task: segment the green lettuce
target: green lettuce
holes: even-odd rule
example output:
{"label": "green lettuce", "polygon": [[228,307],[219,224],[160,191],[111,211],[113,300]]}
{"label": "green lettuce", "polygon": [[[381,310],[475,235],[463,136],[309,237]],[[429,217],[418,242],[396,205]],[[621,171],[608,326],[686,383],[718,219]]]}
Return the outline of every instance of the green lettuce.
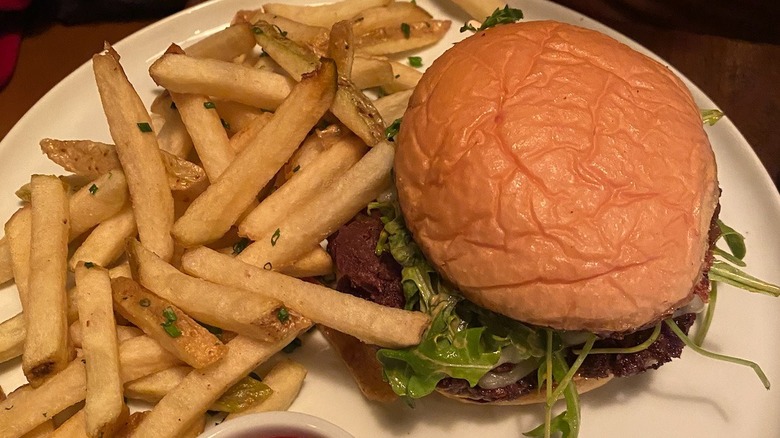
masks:
{"label": "green lettuce", "polygon": [[516,356],[522,359],[543,357],[545,353],[543,336],[535,330],[518,322],[475,306],[462,298],[457,291],[445,282],[426,260],[420,249],[412,239],[396,203],[371,203],[368,210],[378,209],[382,214],[384,228],[376,248],[377,255],[388,251],[402,267],[402,282],[408,309],[418,309],[431,315],[432,322],[419,345],[403,349],[380,349],[376,355],[384,368],[385,376],[395,393],[410,399],[420,398],[433,392],[439,381],[447,377],[465,379],[473,386],[489,371],[495,367],[504,348],[511,345],[516,349]]}

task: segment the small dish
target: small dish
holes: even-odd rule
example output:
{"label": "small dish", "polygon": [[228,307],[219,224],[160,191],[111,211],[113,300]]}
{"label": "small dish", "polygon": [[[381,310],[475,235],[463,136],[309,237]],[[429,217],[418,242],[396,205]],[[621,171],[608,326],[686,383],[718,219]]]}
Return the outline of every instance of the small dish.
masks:
{"label": "small dish", "polygon": [[289,411],[277,411],[245,415],[221,424],[204,432],[197,438],[354,438],[353,436],[339,427],[323,419],[307,414]]}

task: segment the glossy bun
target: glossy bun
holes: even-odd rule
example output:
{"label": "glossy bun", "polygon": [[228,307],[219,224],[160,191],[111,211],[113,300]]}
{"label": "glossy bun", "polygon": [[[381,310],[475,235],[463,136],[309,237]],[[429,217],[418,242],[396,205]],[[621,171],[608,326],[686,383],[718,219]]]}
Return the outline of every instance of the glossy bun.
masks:
{"label": "glossy bun", "polygon": [[415,90],[400,128],[395,166],[399,200],[409,228],[432,264],[475,303],[524,322],[558,329],[600,332],[629,331],[663,318],[690,301],[692,288],[701,280],[708,243],[708,229],[719,196],[715,160],[696,105],[686,87],[668,68],[601,33],[557,22],[539,21],[500,26],[477,33],[452,47],[431,65]]}

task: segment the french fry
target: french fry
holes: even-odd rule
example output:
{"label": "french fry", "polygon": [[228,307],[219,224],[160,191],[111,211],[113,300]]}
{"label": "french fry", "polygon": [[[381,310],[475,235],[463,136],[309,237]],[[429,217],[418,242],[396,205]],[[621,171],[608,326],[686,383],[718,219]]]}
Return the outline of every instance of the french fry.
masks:
{"label": "french fry", "polygon": [[286,37],[278,27],[275,27],[269,23],[261,21],[255,24],[253,28],[256,41],[263,47],[263,51],[266,53],[297,81],[301,80],[303,76],[320,68],[320,58],[313,50]]}
{"label": "french fry", "polygon": [[128,206],[127,208],[115,216],[99,224],[75,251],[69,262],[69,268],[74,271],[79,261],[90,262],[105,267],[117,260],[124,250],[126,239],[135,236],[137,231],[135,219],[132,209]]}
{"label": "french fry", "polygon": [[307,371],[304,366],[290,359],[286,359],[277,364],[263,377],[262,381],[268,385],[273,391],[270,397],[244,410],[230,414],[225,418],[228,420],[241,416],[254,413],[274,411],[283,411],[288,409],[297,396],[303,384]]}
{"label": "french fry", "polygon": [[307,46],[316,53],[321,55],[326,53],[328,44],[329,33],[328,28],[308,25],[277,15],[266,13],[262,11],[256,11],[248,17],[249,23],[256,23],[259,21],[264,21],[281,29],[287,33],[287,37],[296,42]]}
{"label": "french fry", "polygon": [[26,333],[22,363],[23,371],[29,382],[35,387],[39,386],[43,380],[65,368],[73,356],[68,339],[67,302],[66,294],[68,239],[70,217],[68,200],[64,188],[59,179],[53,176],[33,175],[31,179],[32,198],[31,209],[31,228],[29,288],[24,309]]}
{"label": "french fry", "polygon": [[[144,418],[148,415],[150,411],[139,411],[131,414],[124,428],[119,431],[115,438],[128,438],[132,436],[135,430]],[[207,417],[203,415],[195,419],[192,425],[178,436],[178,438],[195,438],[201,435],[204,431]]]}
{"label": "french fry", "polygon": [[[178,219],[173,229],[173,234],[179,243],[186,247],[190,247],[216,240],[234,224],[254,200],[257,194],[290,157],[332,102],[336,84],[336,70],[331,62],[323,62],[321,69],[296,86],[252,144],[243,150],[219,178],[208,187],[204,193],[195,200],[182,217]],[[308,102],[303,109],[299,102]]]}
{"label": "french fry", "polygon": [[354,337],[322,325],[318,325],[318,329],[323,335],[331,346],[339,355],[366,399],[385,403],[395,401],[398,397],[383,377],[383,368],[376,358],[377,347],[362,342]]}
{"label": "french fry", "polygon": [[[143,331],[136,327],[130,326],[117,325],[116,327],[117,339],[118,345],[128,339],[135,337],[144,335]],[[69,336],[75,348],[82,348],[82,341],[83,341],[81,324],[80,321],[74,321],[69,328]]]}
{"label": "french fry", "polygon": [[449,29],[451,24],[450,20],[426,20],[410,23],[404,23],[376,29],[356,36],[355,41],[355,52],[372,55],[385,55],[396,54],[425,47],[438,42],[446,33]]}
{"label": "french fry", "polygon": [[184,159],[188,156],[193,147],[192,141],[178,113],[173,111],[166,114],[165,121],[157,135],[158,143],[161,150],[177,157]]}
{"label": "french fry", "polygon": [[390,62],[392,70],[393,80],[388,84],[382,86],[382,90],[386,93],[390,94],[402,91],[414,89],[422,76],[422,72],[414,68],[396,61]]}
{"label": "french fry", "polygon": [[[374,145],[384,138],[384,129],[381,117],[364,93],[356,89],[354,85],[346,78],[339,77],[337,89],[330,110],[341,122],[370,146]],[[288,39],[276,28],[267,23],[261,22],[255,24],[255,36],[258,42],[273,59],[295,79],[319,67],[320,63],[318,56],[308,49]]]}
{"label": "french fry", "polygon": [[204,247],[186,253],[182,259],[182,268],[188,273],[218,283],[240,288],[280,300],[289,308],[314,321],[353,335],[367,343],[394,348],[400,348],[418,344],[423,331],[428,327],[429,319],[426,314],[385,307],[369,301],[322,286],[243,263],[239,260]]}
{"label": "french fry", "polygon": [[11,261],[12,270],[19,296],[23,309],[27,307],[27,299],[29,287],[31,228],[31,214],[29,206],[25,206],[16,211],[6,223],[4,228],[5,234],[4,238],[8,245]]}
{"label": "french fry", "polygon": [[227,287],[192,277],[183,273],[161,260],[136,241],[131,241],[128,245],[128,254],[139,282],[159,296],[170,301],[201,322],[252,337],[256,339],[273,341],[284,335],[290,325],[280,320],[279,313],[284,308],[281,302],[244,291],[240,289]]}
{"label": "french fry", "polygon": [[186,48],[187,55],[199,58],[209,58],[230,61],[239,56],[250,51],[256,44],[249,25],[245,23],[239,23],[228,27],[201,40]]}
{"label": "french fry", "polygon": [[[235,153],[231,148],[227,134],[224,128],[220,117],[216,110],[216,104],[207,96],[195,94],[183,94],[170,91],[170,94],[189,133],[202,164],[208,176],[210,181],[215,181],[235,158]],[[167,53],[185,53],[177,46],[173,45],[168,49]]]}
{"label": "french fry", "polygon": [[394,2],[383,6],[369,8],[361,12],[349,20],[352,24],[355,35],[360,35],[380,28],[392,26],[399,26],[403,23],[410,23],[428,20],[432,18],[430,14],[422,8],[411,2]]}
{"label": "french fry", "polygon": [[117,333],[112,301],[112,286],[108,271],[98,266],[91,266],[82,262],[75,268],[75,278],[79,296],[78,307],[82,332],[82,349],[86,363],[86,386],[85,423],[87,435],[94,438],[113,435],[120,425],[119,422],[126,409],[123,396],[123,388],[121,383]]}
{"label": "french fry", "polygon": [[161,346],[186,363],[195,368],[203,368],[221,359],[227,353],[227,348],[219,339],[174,305],[150,292],[131,279],[125,278],[118,278],[111,281],[111,286],[113,290],[113,300],[116,310],[123,316],[141,329],[148,335],[159,342]]}
{"label": "french fry", "polygon": [[118,61],[118,55],[109,46],[104,53],[93,56],[93,70],[109,128],[123,169],[127,177],[127,183],[141,241],[148,247],[164,259],[169,260],[173,254],[173,241],[170,234],[174,219],[173,199],[168,184],[165,168],[155,135],[151,128],[151,121],[142,101],[128,80]]}
{"label": "french fry", "polygon": [[54,430],[54,431],[50,436],[50,438],[89,438],[86,432],[85,413],[85,409],[81,409],[73,415],[67,420]]}
{"label": "french fry", "polygon": [[329,254],[321,246],[316,246],[313,250],[289,265],[280,267],[277,271],[286,275],[299,278],[315,277],[329,275],[333,273],[333,262]]}
{"label": "french fry", "polygon": [[139,379],[143,377],[172,367],[185,365],[184,363],[165,349],[156,340],[144,335],[131,338],[124,341],[119,345],[120,368],[121,378],[123,383]]}
{"label": "french fry", "polygon": [[[13,397],[0,402],[0,426],[0,438],[15,438],[29,432],[55,414],[85,399],[86,393],[86,377],[84,359],[75,359],[64,369],[47,380],[39,387],[28,391],[24,391]],[[161,347],[157,342],[146,336],[141,336],[124,341],[119,348],[120,363],[123,382],[138,379],[142,377],[182,363]]]}
{"label": "french fry", "polygon": [[157,403],[166,394],[176,387],[194,368],[187,366],[179,366],[166,369],[133,381],[127,382],[124,386],[124,390],[125,396],[131,399],[144,401],[152,403]]}
{"label": "french fry", "polygon": [[248,145],[252,143],[266,125],[270,122],[273,117],[273,114],[269,112],[264,112],[253,120],[230,138],[230,143],[231,147],[237,154],[244,150]]}
{"label": "french fry", "polygon": [[264,117],[270,117],[271,115],[257,108],[234,102],[219,100],[214,100],[216,110],[224,123],[224,127],[230,136],[246,128],[259,118]]}
{"label": "french fry", "polygon": [[500,9],[506,6],[504,2],[497,0],[452,0],[450,1],[462,9],[474,19],[481,22],[493,13],[496,9]]}
{"label": "french fry", "polygon": [[111,170],[80,189],[70,197],[69,205],[70,215],[70,242],[101,222],[114,216],[118,213],[127,205],[128,195],[127,181],[124,173],[119,170]]}
{"label": "french fry", "polygon": [[344,20],[333,24],[330,34],[328,50],[328,55],[336,64],[339,76],[351,81],[354,56],[354,38],[350,22]]}
{"label": "french fry", "polygon": [[176,54],[166,54],[153,63],[149,70],[152,78],[157,84],[173,92],[208,95],[219,99],[233,101],[268,110],[275,110],[290,93],[293,86],[292,80],[280,74],[219,60],[202,59]]}
{"label": "french fry", "polygon": [[94,179],[110,171],[121,167],[115,148],[111,145],[89,140],[60,140],[48,138],[44,138],[39,143],[42,151],[49,159],[58,164],[68,171]]}
{"label": "french fry", "polygon": [[384,59],[373,57],[361,56],[359,55],[354,57],[351,80],[357,89],[364,89],[390,85],[394,80],[394,75],[391,63]]}
{"label": "french fry", "polygon": [[346,222],[373,200],[390,184],[390,176],[394,155],[394,147],[385,141],[374,147],[353,166],[332,184],[328,190],[320,193],[295,214],[276,226],[277,231],[266,233],[249,246],[237,257],[241,260],[256,266],[285,266],[300,257]]}
{"label": "french fry", "polygon": [[46,421],[32,430],[23,435],[21,438],[49,438],[54,430],[54,423],[51,419]]}
{"label": "french fry", "polygon": [[401,118],[405,112],[410,98],[412,94],[413,90],[408,90],[391,94],[380,98],[374,101],[374,105],[380,113],[388,126],[396,120]]}
{"label": "french fry", "polygon": [[254,239],[261,237],[269,233],[273,234],[276,229],[288,216],[292,215],[313,198],[320,192],[330,186],[335,179],[358,161],[366,150],[365,144],[355,136],[350,135],[340,141],[336,142],[320,154],[312,161],[304,166],[298,165],[291,178],[265,199],[239,224],[239,234]]}
{"label": "french fry", "polygon": [[20,356],[23,352],[24,340],[26,336],[26,332],[23,313],[20,313],[15,316],[1,323],[0,324],[0,364]]}
{"label": "french fry", "polygon": [[65,369],[54,375],[38,388],[21,393],[0,403],[0,422],[4,427],[0,429],[0,438],[16,438],[32,430],[60,411],[84,399],[86,391],[85,387],[86,381],[85,366],[82,360],[78,359],[71,362]]}
{"label": "french fry", "polygon": [[262,6],[266,13],[281,16],[292,20],[296,20],[307,25],[329,28],[338,21],[350,19],[365,9],[373,7],[384,6],[392,2],[392,0],[344,0],[344,1],[316,6],[302,6],[283,4],[266,4]]}
{"label": "french fry", "polygon": [[166,395],[143,420],[132,437],[152,437],[157,438],[176,437],[197,421],[214,402],[229,388],[255,368],[289,343],[301,332],[309,327],[308,323],[300,322],[280,340],[271,343],[258,341],[242,336],[233,339],[229,344],[228,354],[219,362],[207,368],[189,373],[180,384]]}
{"label": "french fry", "polygon": [[[114,145],[88,140],[58,140],[48,138],[41,140],[40,144],[43,151],[50,159],[70,172],[92,179],[99,178],[103,175],[115,170],[121,170],[121,165]],[[200,167],[171,153],[163,151],[162,155],[167,174],[168,183],[171,190],[185,190],[205,178],[205,174]]]}
{"label": "french fry", "polygon": [[14,278],[13,276],[12,259],[10,247],[7,240],[4,235],[0,240],[0,284],[4,283]]}

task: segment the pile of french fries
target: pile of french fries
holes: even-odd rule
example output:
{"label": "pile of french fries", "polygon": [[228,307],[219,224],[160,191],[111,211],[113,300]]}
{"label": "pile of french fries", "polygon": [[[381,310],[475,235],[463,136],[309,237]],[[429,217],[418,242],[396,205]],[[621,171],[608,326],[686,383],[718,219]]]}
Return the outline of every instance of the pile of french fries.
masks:
{"label": "pile of french fries", "polygon": [[[369,344],[397,348],[418,344],[430,320],[422,313],[386,308],[303,279],[333,274],[332,261],[320,243],[389,187],[394,148],[385,138],[385,127],[402,115],[421,72],[392,57],[439,42],[451,23],[436,19],[415,3],[386,0],[348,0],[313,8],[270,3],[255,11],[239,11],[230,26],[184,49],[173,44],[148,70],[153,80],[163,88],[148,112],[123,70],[118,53],[110,46],[92,58],[94,74],[113,144],[82,140],[43,139],[40,144],[44,154],[71,174],[63,176],[35,175],[17,193],[23,204],[6,223],[0,245],[0,283],[14,280],[24,312],[0,324],[0,363],[19,358],[28,383],[5,396],[0,389],[0,438],[25,436],[92,437],[188,437],[203,432],[207,410],[229,412],[228,419],[251,412],[288,409],[307,375],[304,366],[277,354],[315,323]],[[154,404],[152,410],[129,413],[126,398]],[[252,373],[262,362],[279,361],[260,379]],[[469,2],[483,7],[475,16],[488,16],[495,6]]]}

